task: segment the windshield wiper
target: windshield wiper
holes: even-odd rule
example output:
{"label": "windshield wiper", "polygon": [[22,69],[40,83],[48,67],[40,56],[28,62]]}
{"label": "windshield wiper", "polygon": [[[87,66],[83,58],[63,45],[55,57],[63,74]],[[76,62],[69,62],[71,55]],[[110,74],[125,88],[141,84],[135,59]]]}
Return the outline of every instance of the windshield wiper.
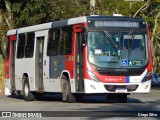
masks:
{"label": "windshield wiper", "polygon": [[118,49],[118,47],[114,40],[112,38],[110,34],[106,31],[104,31],[105,35],[109,38],[110,42],[112,43],[114,47]]}

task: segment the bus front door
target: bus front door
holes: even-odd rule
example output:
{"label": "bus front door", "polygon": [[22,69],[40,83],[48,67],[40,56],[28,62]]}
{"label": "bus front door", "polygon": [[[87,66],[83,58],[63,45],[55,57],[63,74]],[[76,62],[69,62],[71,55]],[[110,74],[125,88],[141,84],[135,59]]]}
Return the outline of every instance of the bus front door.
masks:
{"label": "bus front door", "polygon": [[75,47],[75,73],[74,71],[75,75],[76,89],[77,92],[83,92],[84,90],[84,72],[83,74],[84,69],[84,65],[82,64],[84,64],[83,60],[84,62],[83,57],[84,59],[83,54],[83,50],[82,41],[82,37],[83,33],[81,29],[81,26],[77,25],[75,26],[74,27],[74,33],[76,37],[74,38],[76,39],[75,42],[76,42]]}

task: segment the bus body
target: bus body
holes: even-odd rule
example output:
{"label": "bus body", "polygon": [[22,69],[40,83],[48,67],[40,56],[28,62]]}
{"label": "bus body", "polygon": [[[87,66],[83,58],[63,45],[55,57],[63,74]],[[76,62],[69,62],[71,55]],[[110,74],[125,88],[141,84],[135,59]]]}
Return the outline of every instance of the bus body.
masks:
{"label": "bus body", "polygon": [[[107,95],[110,99],[115,98],[122,102],[127,102],[127,95],[131,93],[149,93],[151,87],[152,65],[152,59],[150,43],[150,34],[146,22],[142,19],[136,18],[109,16],[82,16],[84,17],[79,17],[32,26],[7,31],[7,56],[5,60],[5,94],[11,93],[14,91],[21,91],[26,101],[27,100],[33,100],[42,93],[62,93],[62,97],[63,101],[74,102],[86,94],[92,94]],[[139,50],[135,48],[139,46]]]}

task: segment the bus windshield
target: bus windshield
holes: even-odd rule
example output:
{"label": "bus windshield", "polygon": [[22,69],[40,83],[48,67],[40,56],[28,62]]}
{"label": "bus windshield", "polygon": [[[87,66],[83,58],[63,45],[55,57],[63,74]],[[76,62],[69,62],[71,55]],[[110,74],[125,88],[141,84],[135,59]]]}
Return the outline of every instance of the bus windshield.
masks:
{"label": "bus windshield", "polygon": [[147,36],[145,31],[137,31],[130,30],[132,31],[92,31],[88,32],[88,59],[90,63],[98,67],[103,68],[130,68],[141,67],[147,64],[148,62],[148,57],[147,40]]}

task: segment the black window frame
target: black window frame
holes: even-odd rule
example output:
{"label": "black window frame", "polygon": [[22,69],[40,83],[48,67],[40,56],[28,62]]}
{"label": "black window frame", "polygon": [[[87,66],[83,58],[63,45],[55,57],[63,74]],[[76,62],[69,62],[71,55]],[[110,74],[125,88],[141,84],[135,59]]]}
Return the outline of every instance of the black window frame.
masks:
{"label": "black window frame", "polygon": [[61,28],[61,32],[60,47],[60,55],[65,55],[72,54],[72,44],[73,40],[72,42],[73,32],[73,26],[66,26]]}
{"label": "black window frame", "polygon": [[25,50],[25,58],[32,58],[34,54],[34,50],[35,38],[35,33],[33,32],[29,32],[31,33],[27,33],[25,37],[26,37]]}
{"label": "black window frame", "polygon": [[[25,52],[25,33],[20,34],[18,36],[18,40],[17,51],[16,55],[18,60],[19,59],[24,58]],[[22,36],[22,37],[21,38],[21,36]]]}
{"label": "black window frame", "polygon": [[60,33],[60,28],[56,28],[58,29],[50,29],[48,33],[48,37],[47,52],[47,56],[57,56],[59,53],[59,47]]}

